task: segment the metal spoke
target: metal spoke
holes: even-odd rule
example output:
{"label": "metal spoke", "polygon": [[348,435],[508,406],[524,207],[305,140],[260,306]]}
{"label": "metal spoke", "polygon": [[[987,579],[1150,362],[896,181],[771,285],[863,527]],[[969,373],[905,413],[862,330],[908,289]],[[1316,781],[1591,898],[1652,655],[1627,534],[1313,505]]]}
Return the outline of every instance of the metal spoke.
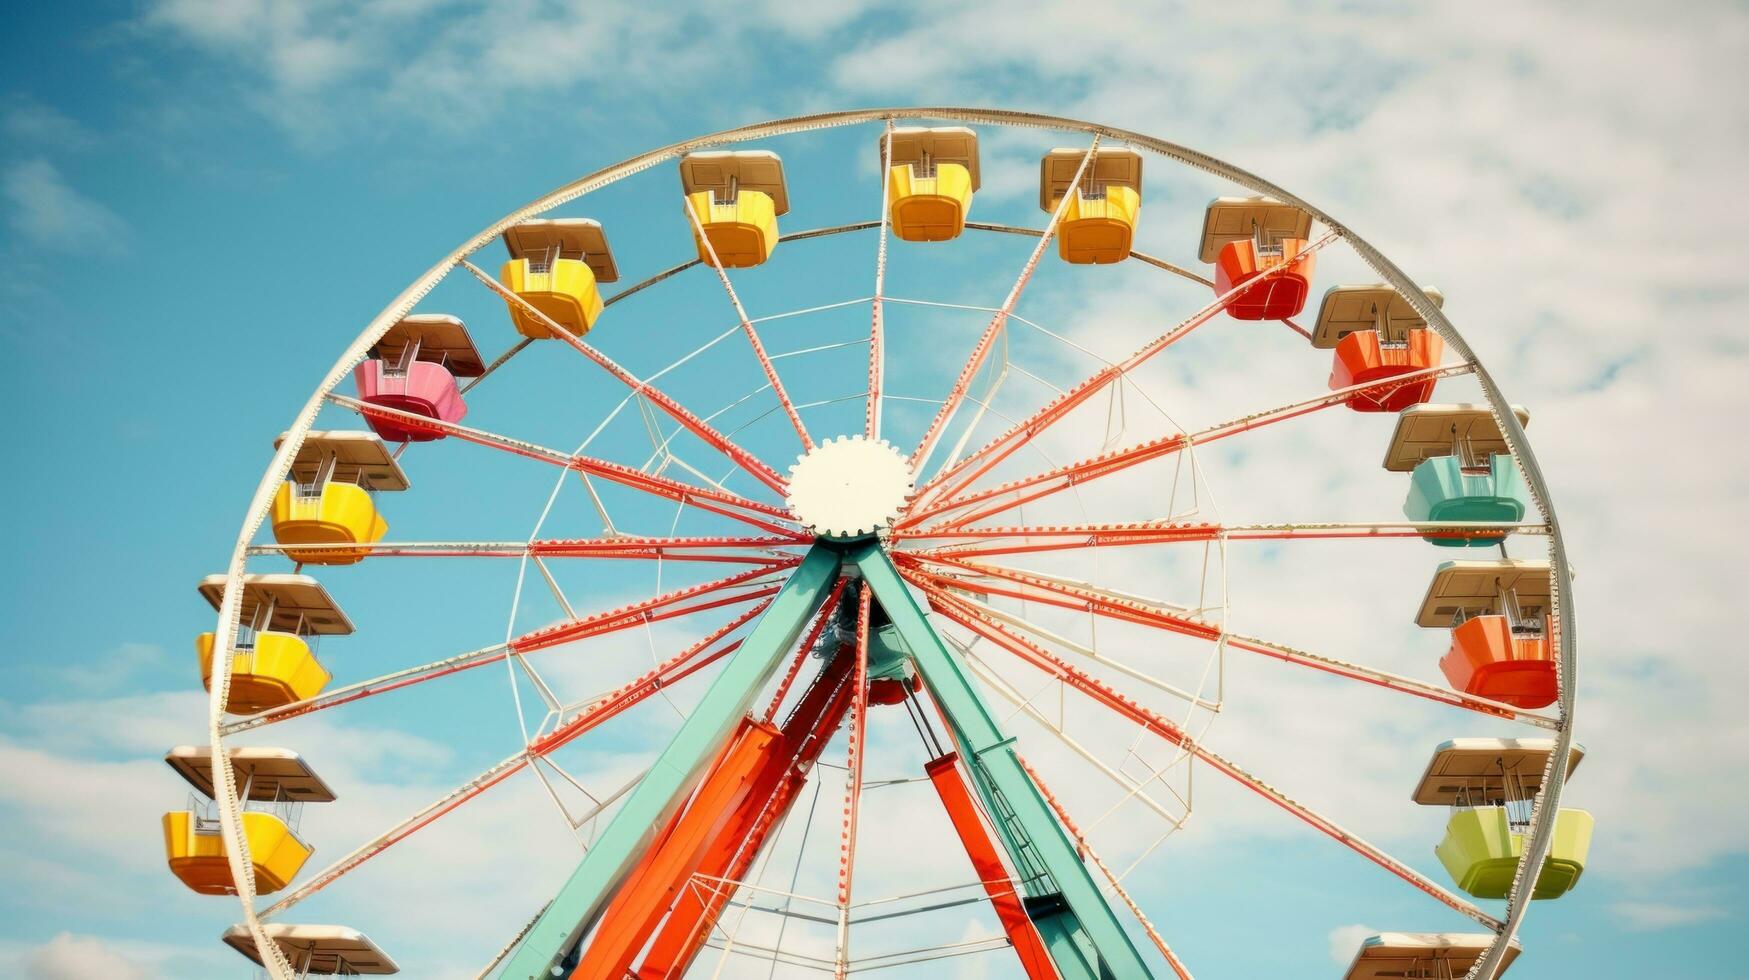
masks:
{"label": "metal spoke", "polygon": [[952,499],[941,499],[906,516],[896,525],[901,528],[911,527],[936,516],[1010,494],[1021,494],[946,522],[948,526],[964,526],[1079,484],[1084,483],[1194,447],[1345,403],[1357,393],[1386,392],[1411,383],[1469,373],[1474,366],[1466,363],[1433,367],[1393,377],[1387,381],[1365,383],[1334,390],[1312,398],[1233,419],[1190,434],[1175,433],[1088,458]]}
{"label": "metal spoke", "polygon": [[867,400],[865,414],[865,435],[872,440],[880,437],[885,353],[884,330],[884,297],[887,262],[891,199],[892,142],[895,121],[890,117],[886,120],[882,146],[883,164],[879,175],[882,191],[880,219],[875,264],[874,293],[871,300],[871,323],[869,339]]}
{"label": "metal spoke", "polygon": [[785,389],[772,361],[747,314],[717,253],[689,196],[685,200],[685,207],[694,232],[703,247],[710,266],[714,269],[725,291],[743,330],[774,394],[796,432],[805,450],[813,448],[813,443],[796,408]]}
{"label": "metal spoke", "polygon": [[[1054,738],[1125,792],[1131,795],[1165,821],[1175,826],[1182,823],[1185,817],[1173,814],[1161,803],[1144,791],[1142,783],[1104,762],[1088,748],[1067,733],[1063,726],[1051,721],[1048,716],[977,655],[970,645],[948,636],[951,645],[963,655],[972,672],[993,691],[1051,734]],[[1168,791],[1178,795],[1169,785]]]}
{"label": "metal spoke", "polygon": [[766,463],[710,426],[663,391],[640,379],[601,352],[558,324],[544,313],[466,259],[459,259],[458,263],[494,292],[526,314],[537,319],[557,338],[562,340],[605,370],[630,389],[648,399],[677,422],[727,457],[760,482],[782,495],[787,486],[782,477]]}
{"label": "metal spoke", "polygon": [[1192,980],[1192,976],[1182,962],[1170,948],[1149,919],[1122,886],[1120,881],[1093,849],[1063,805],[1045,785],[1037,771],[1021,756],[1019,761],[1082,852],[1107,880],[1110,888],[1125,904],[1180,980]]}
{"label": "metal spoke", "polygon": [[950,594],[917,577],[910,580],[930,597],[932,605],[948,618],[1049,675],[1061,679],[1094,700],[1200,760],[1445,905],[1496,931],[1503,924],[1468,901],[1314,810],[1298,802],[1193,739],[1174,723],[1125,697],[1098,680],[1066,664],[1048,652],[991,621]]}
{"label": "metal spoke", "polygon": [[868,696],[867,688],[868,656],[872,593],[867,583],[862,583],[859,594],[855,644],[855,662],[852,674],[850,725],[848,737],[845,798],[837,897],[838,918],[835,957],[835,980],[844,980],[848,969],[849,949],[849,919],[864,765]]}
{"label": "metal spoke", "polygon": [[[738,640],[705,654],[706,650],[762,611],[768,603],[762,603],[748,614],[716,631],[616,691],[598,699],[549,734],[533,742],[341,858],[261,913],[264,918],[284,911],[423,828],[560,747],[738,648]],[[605,799],[599,800],[584,820],[605,808],[634,786],[642,776],[637,776]]]}
{"label": "metal spoke", "polygon": [[[1548,526],[1540,523],[1446,522],[1340,522],[1232,525],[1162,521],[1150,522],[962,527],[939,525],[930,528],[892,531],[891,540],[952,539],[960,543],[897,552],[910,556],[966,558],[1081,549],[1216,541],[1251,541],[1419,538],[1446,540],[1494,539],[1507,534],[1546,535]],[[1020,543],[1007,543],[1004,539],[1026,539]]]}
{"label": "metal spoke", "polygon": [[[226,735],[238,733],[505,660],[509,655],[526,653],[712,609],[771,597],[780,587],[762,580],[773,569],[761,567],[624,606],[532,631],[507,641],[334,689],[316,697],[270,709],[222,724],[221,732]],[[739,588],[749,589],[724,596],[715,594]],[[687,605],[680,604],[693,599],[701,600]]]}
{"label": "metal spoke", "polygon": [[784,565],[799,555],[774,550],[803,543],[789,537],[657,537],[611,536],[599,538],[569,539],[539,539],[524,541],[461,541],[377,542],[362,544],[317,544],[307,545],[257,544],[248,549],[251,555],[283,554],[288,551],[306,552],[337,551],[349,553],[366,552],[372,557],[588,558],[605,559],[635,559]]}
{"label": "metal spoke", "polygon": [[[1292,263],[1284,263],[1267,271],[1261,276],[1218,295],[1214,301],[1118,363],[1108,365],[1074,386],[964,459],[946,468],[920,488],[917,498],[924,504],[937,495],[952,499],[1029,440],[1036,437],[1110,384],[1141,365],[1226,309],[1234,299],[1260,283],[1275,277],[1291,268]],[[1338,238],[1337,233],[1331,230],[1309,245],[1301,255],[1313,254]],[[942,490],[946,482],[957,478],[956,482]]]}
{"label": "metal spoke", "polygon": [[780,682],[762,719],[768,724],[773,723],[789,691],[797,678],[802,666],[809,657],[837,611],[839,602],[849,580],[841,578],[835,583],[814,623],[799,645],[797,654]]}
{"label": "metal spoke", "polygon": [[623,464],[578,453],[568,453],[482,430],[382,406],[369,404],[347,396],[330,393],[325,398],[334,404],[357,412],[367,417],[392,420],[400,425],[451,436],[470,443],[500,449],[528,458],[575,470],[585,475],[643,491],[658,497],[710,511],[774,533],[794,534],[799,541],[807,540],[792,529],[752,515],[764,515],[794,524],[786,509],[716,488],[700,487],[645,472]]}
{"label": "metal spoke", "polygon": [[[1501,702],[1430,684],[1387,671],[1314,654],[1280,643],[1226,631],[1222,626],[1172,610],[996,566],[940,558],[932,560],[981,578],[975,583],[920,568],[913,559],[901,565],[939,588],[966,589],[1065,608],[1213,642],[1225,642],[1227,646],[1453,706],[1551,729],[1558,728],[1558,720]],[[991,579],[1014,584],[1008,587],[991,583]],[[983,615],[991,617],[993,610],[978,610]],[[976,608],[969,600],[960,601]]]}
{"label": "metal spoke", "polygon": [[[997,335],[1001,332],[1056,231],[1072,197],[1066,190],[1004,302],[985,329],[963,366],[948,395],[911,456],[910,463],[914,473],[921,474],[942,432],[968,393],[972,379],[982,365],[990,350]],[[1068,188],[1078,193],[1083,177],[1096,156],[1101,137],[1096,133]]]}

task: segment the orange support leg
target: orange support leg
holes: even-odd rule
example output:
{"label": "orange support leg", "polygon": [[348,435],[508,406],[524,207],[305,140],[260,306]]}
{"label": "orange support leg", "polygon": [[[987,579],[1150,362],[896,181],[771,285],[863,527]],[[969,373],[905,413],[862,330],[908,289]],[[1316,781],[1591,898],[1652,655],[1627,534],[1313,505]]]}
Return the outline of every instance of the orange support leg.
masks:
{"label": "orange support leg", "polygon": [[713,890],[683,887],[694,874],[730,880],[741,879],[760,852],[768,835],[793,805],[811,767],[844,719],[852,698],[848,677],[851,659],[841,651],[821,672],[785,722],[780,746],[767,753],[751,792],[706,848],[695,866],[678,884],[679,894],[636,975],[642,980],[679,977],[687,970],[708,936],[710,927],[734,892],[730,887]]}
{"label": "orange support leg", "polygon": [[994,844],[980,818],[957,766],[957,753],[950,753],[927,764],[925,768],[982,883],[994,909],[1030,980],[1057,980],[1058,974],[1035,927],[1027,916]]}
{"label": "orange support leg", "polygon": [[781,733],[772,726],[744,718],[725,757],[699,788],[683,816],[659,847],[647,852],[603,914],[594,937],[571,976],[575,980],[621,980],[647,940],[709,843],[739,809],[750,791],[761,764],[774,745],[781,746]]}

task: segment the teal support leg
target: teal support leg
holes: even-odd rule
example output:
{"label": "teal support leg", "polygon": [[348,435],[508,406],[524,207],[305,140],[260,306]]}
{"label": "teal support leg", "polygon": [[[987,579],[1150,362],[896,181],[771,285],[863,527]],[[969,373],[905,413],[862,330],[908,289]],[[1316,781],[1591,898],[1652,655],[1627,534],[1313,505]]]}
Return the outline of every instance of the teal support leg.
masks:
{"label": "teal support leg", "polygon": [[506,978],[550,980],[551,970],[585,934],[631,868],[649,847],[652,835],[667,822],[695,787],[705,766],[749,708],[826,599],[841,570],[842,552],[816,543],[720,673],[696,709],[690,715],[529,932],[500,975]]}
{"label": "teal support leg", "polygon": [[[949,720],[961,750],[999,824],[1013,824],[997,830],[1018,869],[1041,865],[1054,887],[1049,891],[1030,886],[1027,907],[1065,980],[1091,977],[1142,980],[1153,976],[1082,861],[1075,846],[1020,763],[1013,748],[964,671],[929,622],[887,555],[873,541],[853,546],[851,556],[910,651],[926,687]],[[1100,961],[1097,974],[1089,971],[1085,950],[1074,948],[1085,941]]]}

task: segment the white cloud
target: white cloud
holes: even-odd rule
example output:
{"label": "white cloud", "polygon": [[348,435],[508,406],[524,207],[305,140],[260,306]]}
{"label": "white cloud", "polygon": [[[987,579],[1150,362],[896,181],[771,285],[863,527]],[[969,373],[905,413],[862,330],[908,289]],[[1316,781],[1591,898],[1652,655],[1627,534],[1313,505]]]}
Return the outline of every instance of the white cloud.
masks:
{"label": "white cloud", "polygon": [[33,244],[61,251],[100,254],[112,253],[125,247],[129,234],[126,223],[106,206],[75,189],[54,165],[45,159],[35,158],[10,164],[0,176],[0,188],[8,205],[10,226],[19,237]]}
{"label": "white cloud", "polygon": [[[1114,3],[1022,3],[993,18],[989,6],[960,2],[897,10],[893,30],[842,46],[801,47],[854,24],[854,15],[771,0],[757,16],[789,22],[797,62],[831,59],[810,100],[1031,103],[1179,138],[1239,161],[1328,207],[1449,295],[1451,312],[1510,394],[1533,409],[1532,437],[1553,483],[1578,567],[1582,657],[1580,736],[1592,750],[1567,799],[1600,817],[1588,888],[1654,883],[1743,849],[1735,815],[1749,807],[1749,788],[1718,775],[1749,756],[1749,727],[1731,697],[1749,677],[1741,658],[1707,656],[1732,644],[1734,610],[1717,596],[1738,565],[1727,535],[1749,490],[1733,424],[1743,413],[1742,281],[1744,204],[1727,194],[1700,216],[1677,205],[1740,182],[1747,117],[1728,110],[1746,89],[1743,24],[1708,8],[1587,10],[1585,31],[1569,31],[1573,8],[1521,6],[1507,19],[1439,6],[1378,16],[1283,6],[1145,19]],[[167,0],[150,22],[235,62],[251,103],[296,133],[315,132],[336,102],[373,119],[393,112],[461,131],[521,98],[543,104],[614,85],[616,112],[732,75],[742,24],[720,24],[707,44],[682,13],[513,2],[435,26],[422,2],[350,13],[289,3]],[[1439,875],[1427,852],[1443,815],[1406,806],[1405,784],[1440,737],[1496,731],[1482,721],[1233,653],[1227,660],[1230,705],[1209,743]],[[1243,629],[1433,680],[1443,637],[1398,626],[1437,555],[1367,551],[1365,586],[1326,588],[1331,568],[1358,568],[1357,551],[1234,552],[1235,622]],[[1402,482],[1375,469],[1380,427],[1339,412],[1251,436],[1205,455],[1222,514],[1232,521],[1394,516]],[[49,773],[55,801],[32,820],[44,838],[69,845],[98,835],[82,816],[101,787],[162,800],[160,764],[90,761],[121,746],[144,756],[186,735],[205,705],[198,695],[28,707],[15,714],[37,730],[75,733],[56,755],[37,745],[8,745],[0,763],[16,775]],[[1223,320],[1156,365],[1146,380],[1193,427],[1320,387],[1326,360]],[[387,854],[368,878],[417,908],[423,895],[453,894],[452,872],[476,878],[507,920],[541,887],[505,884],[506,852],[557,865],[520,832],[518,799],[470,804],[461,823]],[[446,762],[445,745],[316,724],[297,736],[311,758],[337,759],[348,808],[319,818],[333,853],[428,801],[443,787],[371,773],[386,752],[412,770]],[[1034,288],[1026,308],[1104,353],[1127,351],[1191,307],[1192,292],[1114,273],[1097,299],[1061,283]],[[16,227],[44,243],[84,240],[121,223],[41,160],[17,164],[4,179]],[[1140,235],[1147,250],[1182,258],[1211,183],[1150,164],[1150,190]],[[1210,850],[1298,831],[1290,821],[1203,778],[1188,842]],[[984,207],[1029,195],[1036,133],[986,137]],[[1634,929],[1702,923],[1723,914],[1719,902],[1618,901],[1612,909]],[[1037,761],[1059,791],[1096,816],[1112,791],[1061,751],[1040,746]],[[1097,830],[1108,861],[1127,864],[1153,825],[1121,812]],[[1107,575],[1136,584],[1169,577],[1160,551],[1105,556]],[[952,865],[920,848],[866,868],[894,879]],[[1150,665],[1167,660],[1166,647],[1135,632],[1107,631],[1108,641]],[[552,669],[568,690],[593,690],[614,660]],[[1084,718],[1089,740],[1115,760],[1130,732]],[[1329,932],[1331,959],[1344,964],[1370,928],[1347,924]],[[154,854],[101,855],[141,874],[163,874]],[[1332,250],[1319,284],[1364,273]],[[727,84],[714,94],[752,118],[754,94]],[[1099,506],[1139,507],[1140,495],[1088,490]],[[89,733],[75,722],[126,718],[126,732]],[[448,906],[432,914],[460,927],[469,920]],[[394,46],[399,34],[420,38],[415,52]]]}
{"label": "white cloud", "polygon": [[62,932],[29,955],[24,965],[24,976],[29,980],[82,980],[99,976],[116,980],[147,980],[151,973],[99,938]]}
{"label": "white cloud", "polygon": [[1725,907],[1709,904],[1685,904],[1654,902],[1619,902],[1611,906],[1611,910],[1632,929],[1639,931],[1653,931],[1676,927],[1695,925],[1725,919],[1730,913]]}
{"label": "white cloud", "polygon": [[23,97],[18,97],[11,100],[0,117],[0,129],[18,145],[40,146],[73,150],[85,149],[95,144],[96,136],[83,124],[48,105]]}

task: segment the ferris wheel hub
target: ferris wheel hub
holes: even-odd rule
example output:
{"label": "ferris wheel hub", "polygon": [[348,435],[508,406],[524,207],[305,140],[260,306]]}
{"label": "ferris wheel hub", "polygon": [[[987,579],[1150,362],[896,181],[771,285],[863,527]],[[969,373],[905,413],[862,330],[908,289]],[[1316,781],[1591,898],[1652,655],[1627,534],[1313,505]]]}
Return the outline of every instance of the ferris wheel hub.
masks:
{"label": "ferris wheel hub", "polygon": [[859,436],[841,436],[823,442],[804,453],[791,468],[787,503],[792,513],[815,535],[836,540],[872,535],[892,525],[914,488],[913,478],[907,457],[885,441]]}

